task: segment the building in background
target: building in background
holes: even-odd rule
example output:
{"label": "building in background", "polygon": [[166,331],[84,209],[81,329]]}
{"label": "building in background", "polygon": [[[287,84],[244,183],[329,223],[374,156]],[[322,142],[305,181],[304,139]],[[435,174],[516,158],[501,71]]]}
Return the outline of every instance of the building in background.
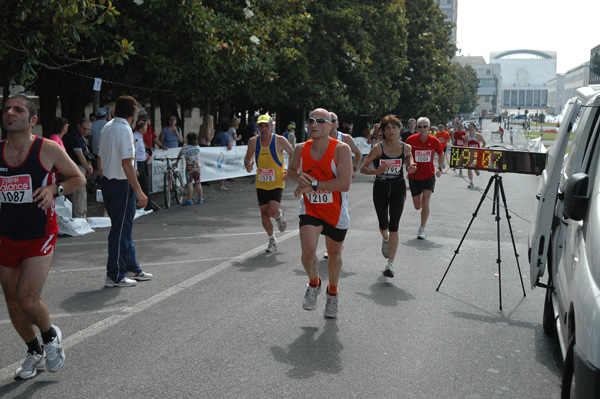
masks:
{"label": "building in background", "polygon": [[565,75],[558,73],[556,77],[548,82],[548,93],[547,114],[552,115],[556,115],[561,114],[564,107],[565,101],[564,95]]}
{"label": "building in background", "polygon": [[600,84],[600,44],[591,50],[590,59],[590,67],[589,84]]}
{"label": "building in background", "polygon": [[433,0],[438,4],[441,9],[446,15],[446,21],[452,22],[453,26],[451,33],[451,42],[455,44],[457,43],[456,27],[457,23],[457,6],[458,0]]}
{"label": "building in background", "polygon": [[564,100],[565,102],[576,95],[576,89],[589,85],[590,71],[590,62],[588,61],[576,67],[571,69],[565,73],[564,92]]}
{"label": "building in background", "polygon": [[555,51],[548,51],[520,49],[490,53],[490,63],[501,64],[501,84],[500,88],[501,108],[513,113],[518,113],[522,110],[545,113],[548,101],[548,82],[556,77],[557,60]]}
{"label": "building in background", "polygon": [[453,60],[461,65],[468,65],[474,68],[479,82],[477,93],[478,99],[477,107],[473,111],[480,115],[485,116],[489,114],[493,114],[497,115],[502,113],[499,98],[499,90],[502,81],[501,72],[501,66],[498,64],[488,64],[482,56],[458,56]]}

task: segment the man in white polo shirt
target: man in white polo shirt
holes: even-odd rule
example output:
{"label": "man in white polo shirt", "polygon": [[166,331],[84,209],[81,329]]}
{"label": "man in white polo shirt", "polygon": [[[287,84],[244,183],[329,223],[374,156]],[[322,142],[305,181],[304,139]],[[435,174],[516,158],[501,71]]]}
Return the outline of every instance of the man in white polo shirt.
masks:
{"label": "man in white polo shirt", "polygon": [[145,207],[148,200],[141,188],[136,176],[134,167],[135,155],[134,138],[131,126],[139,105],[132,96],[120,96],[116,102],[115,111],[115,118],[106,124],[102,130],[99,149],[98,166],[100,171],[102,192],[105,207],[111,220],[111,227],[108,239],[109,246],[108,250],[107,273],[105,287],[128,287],[136,285],[138,281],[152,280],[152,275],[142,271],[136,258],[132,232],[136,206]]}

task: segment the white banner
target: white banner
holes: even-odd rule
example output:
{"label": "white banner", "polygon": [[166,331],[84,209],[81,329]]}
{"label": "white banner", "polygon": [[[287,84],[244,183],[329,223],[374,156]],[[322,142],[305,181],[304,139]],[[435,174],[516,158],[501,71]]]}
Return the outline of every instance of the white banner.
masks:
{"label": "white banner", "polygon": [[[254,168],[252,172],[247,172],[244,165],[244,160],[247,150],[247,145],[233,147],[231,151],[227,151],[227,147],[201,147],[200,156],[201,166],[201,181],[205,182],[254,175],[256,172]],[[176,158],[182,148],[173,148],[166,150],[155,150],[149,162],[150,167],[151,193],[162,192],[164,185],[164,174],[166,170],[166,161],[162,160],[158,160],[155,158]],[[185,185],[185,161],[182,157],[177,168],[181,173]],[[286,161],[287,166],[287,153],[284,153]],[[169,163],[172,164],[175,162],[170,160]]]}
{"label": "white banner", "polygon": [[[251,172],[247,172],[244,165],[244,160],[247,150],[247,145],[240,145],[232,148],[229,152],[226,147],[201,147],[200,155],[201,167],[201,181],[206,182],[232,178],[248,176],[256,174],[255,164]],[[168,157],[172,159],[177,157],[182,148],[173,148],[165,150],[154,150],[151,158],[149,162],[150,193],[162,192],[164,185],[164,174],[166,170],[166,161],[155,159]],[[354,141],[364,155],[370,151],[370,146],[365,138],[354,138]],[[179,160],[178,169],[181,173],[184,185],[186,184],[185,177],[185,159]],[[289,155],[284,150],[284,164],[286,168],[289,163]],[[170,160],[169,163],[173,164],[175,160]]]}

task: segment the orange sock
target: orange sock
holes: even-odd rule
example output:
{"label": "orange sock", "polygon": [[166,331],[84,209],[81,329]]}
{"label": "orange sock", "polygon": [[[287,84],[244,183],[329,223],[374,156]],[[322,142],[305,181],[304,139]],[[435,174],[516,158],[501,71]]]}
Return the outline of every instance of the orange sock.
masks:
{"label": "orange sock", "polygon": [[334,296],[338,294],[338,289],[337,285],[334,286],[330,284],[328,286],[328,290],[327,290],[329,294],[330,295]]}
{"label": "orange sock", "polygon": [[309,280],[309,286],[313,287],[317,287],[320,286],[320,280],[319,276],[318,276],[314,279]]}

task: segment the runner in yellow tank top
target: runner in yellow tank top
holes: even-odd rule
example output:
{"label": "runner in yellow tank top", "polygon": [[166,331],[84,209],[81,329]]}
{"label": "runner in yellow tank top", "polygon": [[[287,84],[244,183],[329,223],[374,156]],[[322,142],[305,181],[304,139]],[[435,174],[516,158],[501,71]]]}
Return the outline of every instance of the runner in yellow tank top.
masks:
{"label": "runner in yellow tank top", "polygon": [[284,186],[285,168],[283,161],[283,150],[291,155],[293,150],[289,142],[285,137],[276,135],[272,133],[273,124],[270,115],[260,115],[257,121],[260,136],[252,137],[248,143],[248,147],[244,162],[247,171],[252,172],[256,161],[256,189],[263,227],[269,236],[269,241],[266,252],[275,252],[277,248],[277,241],[274,235],[271,218],[275,218],[280,232],[284,232],[288,226],[284,216],[284,212],[279,209]]}

